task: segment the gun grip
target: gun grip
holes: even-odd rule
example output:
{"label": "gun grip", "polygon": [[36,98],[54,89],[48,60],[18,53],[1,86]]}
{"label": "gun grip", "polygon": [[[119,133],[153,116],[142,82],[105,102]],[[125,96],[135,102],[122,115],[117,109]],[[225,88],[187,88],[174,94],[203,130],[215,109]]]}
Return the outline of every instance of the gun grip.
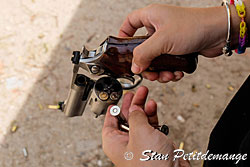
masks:
{"label": "gun grip", "polygon": [[[107,71],[109,71],[117,77],[124,76],[129,76],[133,75],[131,68],[134,48],[138,46],[148,38],[147,36],[134,37],[124,38],[120,38],[109,36],[107,40],[106,39],[107,46],[106,50],[103,56],[100,60],[101,64],[105,67]],[[152,62],[150,66],[147,71],[157,72],[162,71],[172,71],[170,72],[179,71],[183,71],[187,73],[192,73],[196,70],[198,61],[198,53],[193,53],[185,55],[175,55],[163,54],[155,58]]]}
{"label": "gun grip", "polygon": [[147,70],[148,71],[154,72],[167,71],[172,71],[170,72],[179,71],[183,71],[190,74],[191,73],[192,73],[196,70],[197,66],[198,58],[198,54],[196,53],[191,53],[193,54],[179,55],[172,55],[164,54],[157,57],[151,62],[151,64]]}

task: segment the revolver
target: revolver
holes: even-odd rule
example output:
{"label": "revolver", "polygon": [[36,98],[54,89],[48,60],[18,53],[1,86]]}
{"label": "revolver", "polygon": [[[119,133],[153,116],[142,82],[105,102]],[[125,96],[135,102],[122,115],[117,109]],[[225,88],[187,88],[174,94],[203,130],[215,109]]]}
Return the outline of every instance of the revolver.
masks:
{"label": "revolver", "polygon": [[[140,36],[124,38],[121,38],[110,36],[96,48],[98,49],[90,50],[83,46],[82,51],[74,51],[71,60],[73,64],[73,74],[69,93],[67,99],[63,102],[59,102],[59,107],[68,117],[81,116],[84,112],[87,106],[90,106],[90,109],[97,117],[105,113],[109,105],[116,105],[121,98],[124,90],[132,89],[139,85],[143,79],[141,75],[133,74],[131,68],[134,48],[136,47],[146,40],[147,40],[148,36]],[[156,72],[163,71],[183,71],[187,73],[193,73],[197,67],[198,59],[198,52],[185,55],[175,55],[163,54],[154,59],[149,67],[146,71]]]}

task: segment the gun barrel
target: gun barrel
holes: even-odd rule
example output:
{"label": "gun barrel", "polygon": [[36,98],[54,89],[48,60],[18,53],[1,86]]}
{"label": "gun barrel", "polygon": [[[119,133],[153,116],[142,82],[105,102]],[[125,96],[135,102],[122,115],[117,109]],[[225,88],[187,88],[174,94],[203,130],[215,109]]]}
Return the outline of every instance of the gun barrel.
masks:
{"label": "gun barrel", "polygon": [[71,117],[77,116],[81,116],[83,113],[85,109],[86,105],[88,101],[88,97],[92,88],[90,87],[92,86],[91,82],[89,82],[87,77],[81,74],[77,74],[75,81],[71,88],[70,92],[64,107],[63,110],[66,116]]}

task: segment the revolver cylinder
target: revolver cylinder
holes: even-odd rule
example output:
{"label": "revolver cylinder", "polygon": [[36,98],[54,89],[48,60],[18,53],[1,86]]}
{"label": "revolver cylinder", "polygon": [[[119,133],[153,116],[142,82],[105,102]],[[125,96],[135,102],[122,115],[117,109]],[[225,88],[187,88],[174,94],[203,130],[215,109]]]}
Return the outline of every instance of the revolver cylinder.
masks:
{"label": "revolver cylinder", "polygon": [[91,111],[97,115],[95,116],[98,116],[102,114],[105,114],[108,107],[108,106],[112,104],[115,105],[118,103],[122,95],[122,90],[123,90],[121,85],[115,78],[109,77],[103,77],[96,81],[92,94],[90,98],[89,104],[91,108]]}

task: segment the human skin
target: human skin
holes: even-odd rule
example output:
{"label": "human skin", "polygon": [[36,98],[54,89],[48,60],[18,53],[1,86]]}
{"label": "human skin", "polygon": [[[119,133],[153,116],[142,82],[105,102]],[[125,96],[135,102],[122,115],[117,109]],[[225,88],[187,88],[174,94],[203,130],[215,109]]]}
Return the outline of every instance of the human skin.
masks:
{"label": "human skin", "polygon": [[[119,34],[120,37],[132,37],[138,28],[145,27],[147,30],[150,38],[134,49],[134,56],[131,70],[136,74],[142,73],[143,77],[152,81],[157,80],[162,83],[165,83],[169,81],[179,81],[184,75],[182,71],[170,72],[164,71],[157,73],[143,71],[149,66],[151,61],[156,57],[162,54],[182,55],[194,52],[198,52],[199,54],[210,58],[222,55],[222,49],[226,43],[227,31],[227,14],[225,6],[205,8],[193,8],[181,7],[158,4],[154,4],[134,11],[127,16],[120,29]],[[238,46],[238,42],[240,18],[237,14],[236,9],[233,5],[230,5],[231,17],[231,48],[234,49]],[[247,10],[246,22],[250,23],[250,0],[245,0],[246,12]]]}
{"label": "human skin", "polygon": [[[135,96],[132,92],[125,94],[121,110],[125,118],[128,122],[131,130],[127,133],[119,130],[118,125],[118,118],[111,116],[109,111],[111,107],[111,105],[108,109],[105,119],[102,135],[103,149],[105,153],[117,167],[139,167],[143,166],[152,167],[188,167],[190,166],[188,162],[180,159],[173,161],[173,151],[176,149],[174,143],[164,134],[158,130],[153,127],[158,126],[157,107],[155,100],[150,100],[146,103],[148,93],[148,89],[142,86],[136,91]],[[138,159],[143,158],[142,152],[146,150],[152,150],[164,154],[169,154],[170,158],[168,160],[154,161],[141,161]],[[132,160],[126,160],[123,155],[127,152],[132,152],[134,156]]]}
{"label": "human skin", "polygon": [[[187,54],[193,52],[198,52],[202,55],[210,58],[222,55],[222,47],[226,44],[227,28],[227,15],[225,7],[199,8],[188,8],[154,4],[135,11],[128,15],[119,32],[119,37],[132,37],[138,28],[145,27],[151,37],[143,43],[134,49],[134,53],[132,69],[133,73],[141,73],[147,79],[152,80],[157,80],[164,83],[170,81],[177,81],[183,77],[183,72],[171,72],[163,71],[159,73],[155,73],[143,72],[154,58],[162,54]],[[126,94],[123,100],[122,112],[125,116],[130,126],[130,132],[126,133],[118,130],[118,120],[112,116],[107,112],[103,129],[103,149],[106,154],[117,167],[125,167],[129,166],[138,167],[144,165],[150,167],[157,166],[180,166],[178,167],[190,166],[187,162],[180,159],[176,162],[166,161],[148,161],[147,164],[138,161],[138,158],[141,154],[142,150],[149,149],[163,153],[171,153],[175,148],[172,141],[169,138],[151,126],[158,123],[156,104],[152,99],[145,105],[147,89],[144,87],[138,89],[135,95],[130,93]],[[231,48],[234,49],[238,47],[239,25],[241,20],[237,14],[235,7],[230,4],[231,18]],[[246,19],[247,27],[249,27],[250,17],[250,0],[244,0],[247,13]],[[124,152],[131,151],[135,154],[135,158],[129,162],[124,159]]]}

